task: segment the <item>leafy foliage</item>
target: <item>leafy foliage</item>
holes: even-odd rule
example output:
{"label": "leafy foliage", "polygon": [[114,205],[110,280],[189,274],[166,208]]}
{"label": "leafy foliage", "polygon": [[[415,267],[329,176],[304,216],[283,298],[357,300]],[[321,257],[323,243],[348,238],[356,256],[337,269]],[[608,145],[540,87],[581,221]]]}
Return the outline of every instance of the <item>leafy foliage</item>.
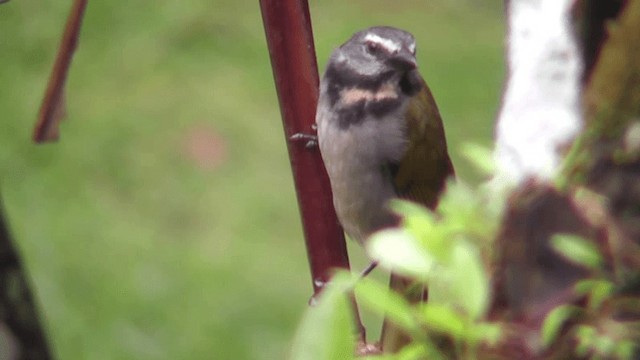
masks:
{"label": "leafy foliage", "polygon": [[[399,294],[389,291],[387,286],[371,278],[357,278],[339,272],[317,309],[311,309],[305,318],[294,348],[300,348],[301,340],[311,336],[317,344],[325,342],[326,348],[313,354],[297,354],[293,359],[334,359],[326,355],[341,345],[344,352],[348,346],[331,342],[339,331],[352,340],[352,333],[345,334],[345,325],[335,325],[336,314],[344,310],[344,303],[355,290],[359,305],[381,315],[411,336],[412,342],[394,354],[385,354],[374,359],[515,359],[522,349],[531,357],[547,359],[563,358],[616,359],[631,359],[637,356],[640,337],[640,299],[637,295],[638,276],[633,267],[640,259],[635,247],[612,255],[603,242],[569,233],[552,233],[539,243],[561,255],[561,261],[585,271],[566,288],[540,288],[560,291],[545,294],[546,298],[526,303],[529,308],[519,310],[495,303],[523,296],[513,289],[505,289],[496,284],[497,280],[515,271],[530,271],[525,267],[505,267],[500,258],[510,255],[500,251],[495,240],[503,235],[506,212],[523,201],[506,200],[486,186],[473,189],[461,181],[449,183],[436,214],[411,202],[395,201],[390,206],[402,217],[402,226],[373,234],[367,244],[368,255],[384,268],[414,280],[417,286],[428,286],[428,301],[412,305]],[[470,145],[466,151],[480,168],[490,171],[493,167],[486,158],[488,151]],[[616,243],[621,235],[613,231],[605,244]],[[563,195],[572,206],[580,199],[574,195]],[[516,259],[539,256],[536,254],[518,253]],[[535,316],[534,320],[522,320],[513,314]],[[311,316],[327,316],[313,320],[315,326],[308,327]],[[534,273],[542,276],[542,281],[549,281],[544,272]],[[579,214],[588,216],[583,208]],[[352,350],[346,358],[354,356]]]}
{"label": "leafy foliage", "polygon": [[347,359],[354,354],[354,338],[353,323],[348,300],[344,293],[352,286],[349,275],[343,273],[335,277],[323,293],[318,305],[311,308],[305,315],[295,338],[292,350],[292,358],[303,360],[328,359]]}
{"label": "leafy foliage", "polygon": [[[411,335],[415,342],[405,347],[399,353],[382,357],[392,359],[446,359],[453,355],[460,358],[475,358],[477,349],[483,344],[493,344],[500,338],[500,324],[488,321],[486,316],[491,297],[489,276],[492,256],[489,251],[497,228],[500,205],[495,203],[500,199],[490,198],[486,189],[474,190],[462,182],[451,182],[441,201],[438,214],[431,213],[425,208],[413,203],[399,200],[392,203],[392,208],[403,218],[402,227],[380,231],[369,239],[367,249],[371,258],[378,261],[382,267],[413,279],[419,284],[428,285],[429,302],[411,305],[400,295],[389,291],[386,285],[370,278],[352,279],[353,287],[344,287],[346,275],[339,272],[333,280],[342,285],[332,285],[325,292],[317,309],[310,309],[300,328],[294,349],[301,348],[308,338],[322,338],[329,342],[342,327],[333,328],[329,325],[338,310],[326,310],[327,307],[341,307],[349,291],[355,290],[360,305],[382,315]],[[312,359],[335,359],[325,356],[329,350],[314,353]],[[342,301],[336,301],[336,291],[339,287],[345,290]],[[310,359],[308,353],[298,354],[294,353],[294,359]],[[437,344],[443,341],[452,344],[451,348],[443,350]],[[327,349],[333,349],[337,344],[327,344]],[[313,320],[308,319],[323,316],[327,318]],[[306,328],[312,320],[315,326]]]}

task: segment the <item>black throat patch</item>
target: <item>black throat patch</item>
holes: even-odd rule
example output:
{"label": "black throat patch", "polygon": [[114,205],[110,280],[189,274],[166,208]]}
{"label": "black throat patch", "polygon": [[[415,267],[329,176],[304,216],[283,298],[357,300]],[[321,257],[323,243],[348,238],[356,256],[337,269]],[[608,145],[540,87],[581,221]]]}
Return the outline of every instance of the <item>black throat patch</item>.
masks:
{"label": "black throat patch", "polygon": [[407,86],[406,81],[402,79],[398,85],[390,82],[396,71],[388,71],[375,76],[367,76],[356,73],[342,65],[332,63],[327,69],[323,79],[327,86],[327,93],[329,104],[338,116],[338,124],[340,128],[345,128],[362,122],[367,118],[379,119],[397,109],[403,102],[407,94],[414,92],[411,86]]}

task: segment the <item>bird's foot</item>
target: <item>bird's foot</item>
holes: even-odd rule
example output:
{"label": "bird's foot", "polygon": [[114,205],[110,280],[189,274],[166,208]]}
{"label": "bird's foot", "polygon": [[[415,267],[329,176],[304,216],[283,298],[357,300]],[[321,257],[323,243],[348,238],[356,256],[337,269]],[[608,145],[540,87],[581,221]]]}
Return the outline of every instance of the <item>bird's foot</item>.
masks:
{"label": "bird's foot", "polygon": [[313,148],[317,146],[318,146],[318,142],[317,137],[316,135],[307,134],[303,133],[297,133],[288,138],[292,141],[306,141],[305,146],[305,148]]}
{"label": "bird's foot", "polygon": [[[299,132],[301,133],[296,133],[292,135],[289,139],[289,140],[297,142],[303,141],[307,142],[305,144],[305,148],[313,148],[318,146],[318,139],[317,135],[316,135],[305,133]],[[314,123],[312,126],[312,130],[315,131],[317,130],[317,127]]]}
{"label": "bird's foot", "polygon": [[318,296],[327,284],[327,282],[323,280],[319,279],[315,279],[314,282],[314,286],[318,289],[310,298],[308,302],[309,306],[313,307],[313,306],[317,305],[318,301]]}
{"label": "bird's foot", "polygon": [[356,349],[356,357],[364,357],[374,355],[378,355],[382,354],[382,350],[380,344],[378,343],[368,343],[360,340],[357,342]]}

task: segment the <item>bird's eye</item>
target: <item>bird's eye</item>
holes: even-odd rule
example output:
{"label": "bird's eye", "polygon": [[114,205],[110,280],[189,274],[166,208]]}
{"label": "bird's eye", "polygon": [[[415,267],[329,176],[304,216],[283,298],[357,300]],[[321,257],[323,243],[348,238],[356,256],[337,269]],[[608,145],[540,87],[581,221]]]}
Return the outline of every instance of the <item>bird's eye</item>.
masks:
{"label": "bird's eye", "polygon": [[367,42],[366,44],[366,48],[369,53],[374,54],[378,53],[380,49],[380,45],[378,43],[372,42]]}

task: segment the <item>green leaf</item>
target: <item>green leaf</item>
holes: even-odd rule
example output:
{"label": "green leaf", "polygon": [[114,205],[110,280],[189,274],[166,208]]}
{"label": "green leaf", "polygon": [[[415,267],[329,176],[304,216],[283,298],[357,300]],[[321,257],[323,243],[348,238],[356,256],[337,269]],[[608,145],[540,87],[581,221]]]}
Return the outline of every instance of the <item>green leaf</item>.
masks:
{"label": "green leaf", "polygon": [[595,328],[591,326],[585,325],[579,325],[576,330],[576,336],[577,344],[575,350],[577,355],[583,357],[585,356],[593,349],[595,340],[597,336],[597,332]]}
{"label": "green leaf", "polygon": [[490,201],[480,198],[481,191],[473,189],[462,181],[459,180],[455,182],[452,181],[447,184],[447,191],[443,196],[438,207],[438,212],[442,215],[442,219],[439,224],[445,233],[445,238],[449,238],[454,235],[459,234],[465,234],[471,237],[492,238],[498,223],[498,211],[495,203],[499,197]]}
{"label": "green leaf", "polygon": [[600,334],[601,335],[596,337],[594,342],[594,346],[597,352],[601,355],[608,357],[615,351],[616,347],[616,341],[611,338],[611,337]]}
{"label": "green leaf", "polygon": [[615,289],[615,285],[611,282],[607,280],[595,279],[585,279],[578,282],[575,286],[575,290],[577,294],[588,295],[588,305],[589,309],[594,310],[600,308],[603,302],[609,298]]}
{"label": "green leaf", "polygon": [[585,279],[578,281],[575,285],[574,289],[577,295],[589,295],[598,284],[597,283],[604,280],[592,279]]}
{"label": "green leaf", "polygon": [[447,183],[447,190],[441,199],[438,208],[439,213],[443,214],[443,220],[447,223],[445,226],[457,225],[456,227],[450,230],[457,231],[463,231],[468,228],[469,223],[460,220],[468,219],[475,216],[475,207],[478,200],[475,192],[467,185],[461,181],[451,181]]}
{"label": "green leaf", "polygon": [[417,321],[415,313],[411,306],[403,297],[384,286],[368,278],[362,278],[356,285],[356,294],[360,305],[367,307],[376,313],[384,316],[396,325],[409,333],[416,333],[419,329],[419,325]]}
{"label": "green leaf", "polygon": [[405,230],[406,229],[389,229],[380,231],[371,236],[367,243],[367,249],[371,258],[378,261],[380,265],[399,274],[420,279],[426,279],[433,264],[433,260],[412,234]]}
{"label": "green leaf", "polygon": [[391,354],[373,354],[375,355],[370,355],[362,357],[359,357],[356,359],[361,360],[398,360],[398,359],[395,355]]}
{"label": "green leaf", "polygon": [[452,273],[452,279],[454,302],[462,307],[473,320],[477,319],[483,316],[489,303],[489,281],[477,248],[465,241],[457,241],[454,245],[453,258],[450,270]]}
{"label": "green leaf", "polygon": [[596,269],[600,268],[603,261],[598,249],[595,244],[575,235],[569,234],[555,234],[551,240],[551,243],[554,249],[560,254],[576,264],[592,269]]}
{"label": "green leaf", "polygon": [[615,354],[618,359],[633,359],[633,355],[634,355],[638,345],[634,341],[630,340],[619,341],[616,345]]}
{"label": "green leaf", "polygon": [[555,307],[545,318],[541,330],[541,337],[542,343],[545,348],[549,347],[556,339],[565,322],[576,313],[578,309],[572,305],[565,304]]}
{"label": "green leaf", "polygon": [[397,360],[412,360],[433,359],[440,358],[438,357],[430,356],[432,352],[429,351],[426,346],[420,343],[414,343],[406,346],[399,352],[395,358]]}
{"label": "green leaf", "polygon": [[392,209],[403,217],[402,225],[418,242],[431,257],[439,261],[448,261],[450,254],[450,249],[449,242],[450,234],[442,221],[436,221],[433,213],[425,207],[409,201],[401,200],[394,200],[391,204]]}
{"label": "green leaf", "polygon": [[441,223],[437,222],[432,212],[422,205],[410,201],[395,199],[390,204],[391,208],[397,213],[402,216],[402,227],[415,237],[418,242],[428,248],[426,250],[432,253],[436,257],[446,256],[446,248]]}
{"label": "green leaf", "polygon": [[400,199],[394,199],[390,201],[389,205],[392,210],[400,215],[405,219],[413,219],[411,218],[422,219],[419,221],[423,222],[422,226],[431,226],[434,222],[433,213],[428,209],[422,205],[414,202]]}
{"label": "green leaf", "polygon": [[334,287],[330,282],[321,295],[317,305],[307,310],[295,335],[291,351],[291,360],[318,360],[353,359],[355,351],[355,341],[353,325],[353,317],[349,297],[344,291],[345,287],[352,280],[343,275],[334,277],[337,281]]}
{"label": "green leaf", "polygon": [[494,174],[496,170],[496,166],[493,155],[492,151],[488,148],[475,143],[464,143],[461,148],[462,154],[473,165],[481,172],[486,175],[490,175]]}
{"label": "green leaf", "polygon": [[502,336],[502,328],[499,323],[494,323],[483,322],[471,324],[467,330],[467,337],[474,343],[480,342],[485,343],[491,346],[495,346],[500,340]]}
{"label": "green leaf", "polygon": [[465,319],[452,308],[449,304],[435,303],[425,303],[422,308],[422,319],[427,327],[434,330],[448,335],[457,339],[461,338],[465,332]]}

